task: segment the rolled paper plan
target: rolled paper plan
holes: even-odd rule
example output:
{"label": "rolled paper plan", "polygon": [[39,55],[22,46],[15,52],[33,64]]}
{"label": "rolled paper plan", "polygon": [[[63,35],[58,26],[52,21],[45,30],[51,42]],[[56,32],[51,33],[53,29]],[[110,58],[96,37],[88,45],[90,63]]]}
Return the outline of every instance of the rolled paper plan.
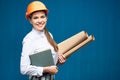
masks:
{"label": "rolled paper plan", "polygon": [[[74,35],[71,37],[58,44],[58,50],[59,48],[58,53],[62,54],[61,53],[63,54],[75,47],[75,46],[79,44],[88,38],[88,36],[87,32],[83,31],[80,32],[75,35]],[[66,55],[67,55],[67,54],[66,53]]]}
{"label": "rolled paper plan", "polygon": [[81,48],[95,39],[93,35],[90,35],[88,38],[76,46],[65,53],[64,54],[65,57],[67,58],[71,55],[76,51]]}

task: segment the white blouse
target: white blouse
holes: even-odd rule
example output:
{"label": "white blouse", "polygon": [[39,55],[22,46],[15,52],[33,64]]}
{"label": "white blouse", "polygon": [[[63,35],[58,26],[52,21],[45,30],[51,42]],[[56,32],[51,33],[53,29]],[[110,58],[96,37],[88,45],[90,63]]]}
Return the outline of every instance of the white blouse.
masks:
{"label": "white blouse", "polygon": [[[54,60],[55,65],[56,64],[58,59],[58,55],[57,54],[54,50],[54,49],[50,44],[47,39],[44,32],[41,32],[33,28],[32,31],[27,34],[23,40],[23,46],[21,56],[20,69],[22,74],[25,74],[33,76],[35,75],[36,76],[42,76],[43,74],[43,67],[39,67],[31,65],[29,64],[31,64],[30,60],[29,55],[36,54],[34,53],[42,51],[44,50],[51,49]],[[51,33],[50,35],[52,36]]]}

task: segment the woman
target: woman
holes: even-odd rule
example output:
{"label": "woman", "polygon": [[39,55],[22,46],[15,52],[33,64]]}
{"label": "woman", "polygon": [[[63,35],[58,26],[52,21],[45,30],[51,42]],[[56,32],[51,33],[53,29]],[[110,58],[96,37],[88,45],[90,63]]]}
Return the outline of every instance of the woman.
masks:
{"label": "woman", "polygon": [[[20,66],[21,70],[21,73],[24,74],[31,76],[30,79],[33,80],[42,80],[47,78],[47,80],[53,80],[51,76],[51,75],[55,75],[58,71],[58,70],[57,66],[54,65],[52,66],[43,67],[39,66],[40,67],[31,65],[31,61],[30,60],[29,55],[36,54],[34,53],[39,52],[47,49],[51,49],[54,60],[55,65],[58,62],[61,64],[63,64],[65,61],[66,60],[64,56],[61,54],[58,55],[57,50],[58,52],[58,47],[54,40],[53,41],[52,35],[48,32],[46,28],[47,18],[48,10],[44,4],[42,2],[38,1],[34,1],[30,3],[27,8],[26,13],[26,17],[32,25],[33,27],[31,31],[32,32],[30,32],[24,37],[23,41],[23,45],[21,57],[21,62]],[[44,73],[49,73],[49,75],[48,75]]]}

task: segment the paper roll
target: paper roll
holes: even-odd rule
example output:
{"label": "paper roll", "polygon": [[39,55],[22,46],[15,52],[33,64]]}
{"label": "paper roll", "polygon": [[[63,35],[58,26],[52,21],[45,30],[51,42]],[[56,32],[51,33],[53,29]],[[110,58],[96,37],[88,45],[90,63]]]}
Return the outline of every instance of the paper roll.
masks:
{"label": "paper roll", "polygon": [[59,47],[58,53],[60,53],[64,54],[65,53],[77,45],[82,42],[86,39],[88,38],[88,36],[87,32],[83,31],[79,32],[78,34],[74,35],[71,37],[58,44],[58,49]]}
{"label": "paper roll", "polygon": [[76,46],[65,53],[64,54],[65,57],[67,58],[71,55],[76,51],[84,46],[94,40],[94,36],[92,35],[91,34],[88,38]]}

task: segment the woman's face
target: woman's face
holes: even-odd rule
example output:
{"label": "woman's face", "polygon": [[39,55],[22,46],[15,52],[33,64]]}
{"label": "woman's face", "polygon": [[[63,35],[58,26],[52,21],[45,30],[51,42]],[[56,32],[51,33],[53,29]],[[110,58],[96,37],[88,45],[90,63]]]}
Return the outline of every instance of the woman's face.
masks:
{"label": "woman's face", "polygon": [[44,11],[36,11],[38,12],[34,12],[29,20],[30,20],[30,22],[33,26],[34,28],[40,31],[44,31],[45,25],[46,27],[47,20],[47,16],[46,16]]}

